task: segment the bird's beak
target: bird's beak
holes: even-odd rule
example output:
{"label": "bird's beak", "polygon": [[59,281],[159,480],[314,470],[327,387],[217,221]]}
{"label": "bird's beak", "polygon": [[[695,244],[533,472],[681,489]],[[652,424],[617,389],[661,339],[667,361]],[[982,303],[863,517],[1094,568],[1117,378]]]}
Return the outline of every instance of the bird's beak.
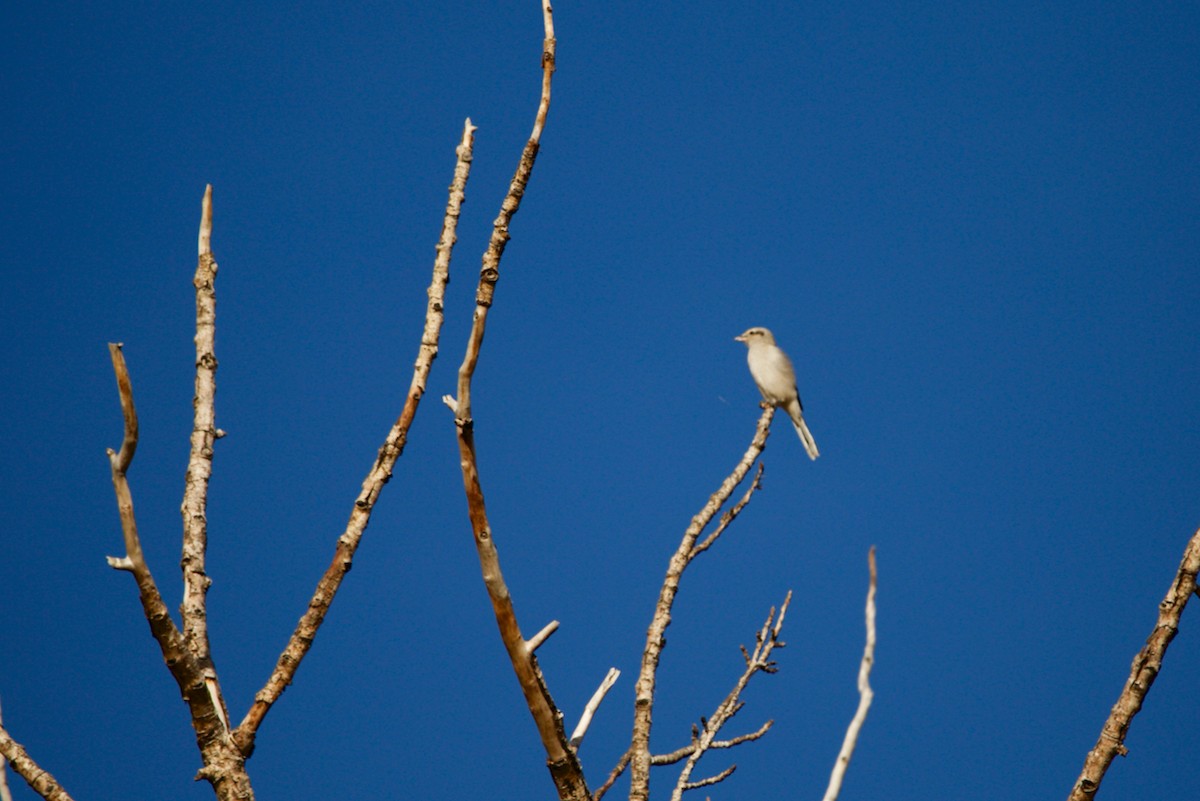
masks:
{"label": "bird's beak", "polygon": [[747,341],[746,340],[746,336],[744,335],[740,335],[735,337],[734,336],[734,341],[743,342]]}

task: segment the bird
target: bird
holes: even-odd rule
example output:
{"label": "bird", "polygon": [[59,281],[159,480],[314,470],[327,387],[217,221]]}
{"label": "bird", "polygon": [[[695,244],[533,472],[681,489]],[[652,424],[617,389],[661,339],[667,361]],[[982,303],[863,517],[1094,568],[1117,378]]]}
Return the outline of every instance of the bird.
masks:
{"label": "bird", "polygon": [[777,344],[771,331],[763,327],[752,327],[733,339],[746,344],[748,351],[747,360],[752,377],[766,402],[787,412],[810,459],[817,460],[819,451],[803,417],[803,407],[798,393],[794,367],[788,356]]}

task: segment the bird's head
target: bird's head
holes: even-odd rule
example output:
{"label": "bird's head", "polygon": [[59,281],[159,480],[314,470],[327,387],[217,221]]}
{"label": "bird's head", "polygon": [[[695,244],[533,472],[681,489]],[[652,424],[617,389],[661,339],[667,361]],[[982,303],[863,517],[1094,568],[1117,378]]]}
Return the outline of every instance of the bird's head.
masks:
{"label": "bird's head", "polygon": [[763,327],[753,327],[748,329],[740,335],[734,338],[737,341],[743,342],[749,347],[759,343],[763,344],[774,345],[775,341],[771,332],[767,329]]}

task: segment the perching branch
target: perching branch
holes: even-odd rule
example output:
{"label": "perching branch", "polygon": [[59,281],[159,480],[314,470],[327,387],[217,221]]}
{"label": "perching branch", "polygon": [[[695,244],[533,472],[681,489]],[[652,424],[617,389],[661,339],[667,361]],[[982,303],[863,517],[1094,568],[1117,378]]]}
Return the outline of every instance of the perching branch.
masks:
{"label": "perching branch", "polygon": [[1145,697],[1161,669],[1166,650],[1177,633],[1183,611],[1192,594],[1197,592],[1197,575],[1200,571],[1200,528],[1187,543],[1178,571],[1159,607],[1159,614],[1155,627],[1133,662],[1130,676],[1103,727],[1096,745],[1087,755],[1083,769],[1069,796],[1067,801],[1088,801],[1095,796],[1107,770],[1116,755],[1124,756],[1127,752],[1124,742],[1133,718],[1140,710]]}
{"label": "perching branch", "polygon": [[843,780],[873,698],[873,692],[869,683],[869,677],[874,661],[874,653],[876,638],[875,620],[876,616],[875,599],[877,580],[875,550],[873,546],[868,553],[869,571],[869,586],[867,595],[865,616],[866,624],[866,642],[858,678],[858,687],[861,701],[849,726],[831,776],[823,801],[834,801],[838,798]]}
{"label": "perching branch", "polygon": [[293,679],[332,603],[342,581],[351,568],[353,557],[368,524],[376,502],[406,444],[408,432],[425,391],[430,370],[438,352],[438,345],[444,317],[443,306],[452,253],[472,159],[474,127],[469,118],[465,122],[461,140],[456,150],[457,159],[429,288],[425,323],[411,382],[402,411],[388,433],[375,461],[364,480],[344,531],[338,539],[333,559],[318,583],[313,595],[265,686],[257,693],[253,704],[233,734],[244,755],[252,754],[257,731],[264,717]]}
{"label": "perching branch", "polygon": [[21,745],[14,740],[0,723],[0,800],[11,801],[5,773],[5,759],[17,774],[21,776],[36,793],[47,801],[72,801],[71,797],[50,773],[45,771],[32,759]]}
{"label": "perching branch", "polygon": [[472,327],[458,376],[457,399],[447,396],[442,400],[454,411],[461,465],[470,521],[485,586],[490,598],[500,634],[547,755],[547,763],[561,800],[588,801],[590,796],[580,764],[563,728],[562,716],[549,693],[535,656],[521,632],[510,593],[504,580],[492,532],[487,517],[484,496],[478,472],[471,404],[471,383],[484,337],[488,312],[492,304],[499,275],[499,264],[509,238],[508,227],[519,207],[535,162],[551,98],[551,81],[555,66],[555,41],[552,10],[548,0],[541,0],[545,33],[542,57],[543,80],[541,97],[530,137],[523,150],[518,166],[493,227],[488,247],[483,256]]}
{"label": "perching branch", "polygon": [[[665,644],[665,632],[671,621],[671,611],[683,572],[693,559],[710,545],[715,536],[706,539],[700,548],[695,547],[698,537],[743,480],[764,448],[775,409],[765,405],[749,447],[732,472],[692,520],[669,564],[648,632],[639,675],[635,690],[635,715],[629,756],[631,771],[631,801],[647,801],[649,794],[649,779],[651,755],[649,742],[657,667]],[[730,511],[730,519],[744,504],[740,504]],[[750,490],[757,486],[757,478]]]}
{"label": "perching branch", "polygon": [[742,707],[741,694],[753,676],[758,672],[775,673],[776,665],[769,659],[774,647],[784,645],[779,639],[791,595],[789,590],[776,618],[776,610],[772,607],[763,626],[756,636],[756,645],[751,653],[742,648],[746,663],[746,668],[730,692],[708,719],[702,720],[703,728],[698,731],[694,729],[692,749],[678,778],[672,794],[672,801],[679,801],[685,791],[720,782],[733,773],[735,765],[710,778],[694,782],[689,779],[697,763],[710,748],[718,732]]}

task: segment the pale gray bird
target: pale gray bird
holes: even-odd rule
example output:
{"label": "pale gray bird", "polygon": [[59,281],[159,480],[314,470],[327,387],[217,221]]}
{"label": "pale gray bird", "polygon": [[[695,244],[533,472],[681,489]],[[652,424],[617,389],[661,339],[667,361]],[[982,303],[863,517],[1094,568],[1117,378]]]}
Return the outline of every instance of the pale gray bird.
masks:
{"label": "pale gray bird", "polygon": [[810,458],[814,461],[819,455],[818,448],[804,420],[802,405],[798,393],[794,368],[790,358],[777,346],[771,331],[762,327],[751,327],[734,340],[745,343],[748,349],[748,363],[751,374],[765,401],[787,412]]}

